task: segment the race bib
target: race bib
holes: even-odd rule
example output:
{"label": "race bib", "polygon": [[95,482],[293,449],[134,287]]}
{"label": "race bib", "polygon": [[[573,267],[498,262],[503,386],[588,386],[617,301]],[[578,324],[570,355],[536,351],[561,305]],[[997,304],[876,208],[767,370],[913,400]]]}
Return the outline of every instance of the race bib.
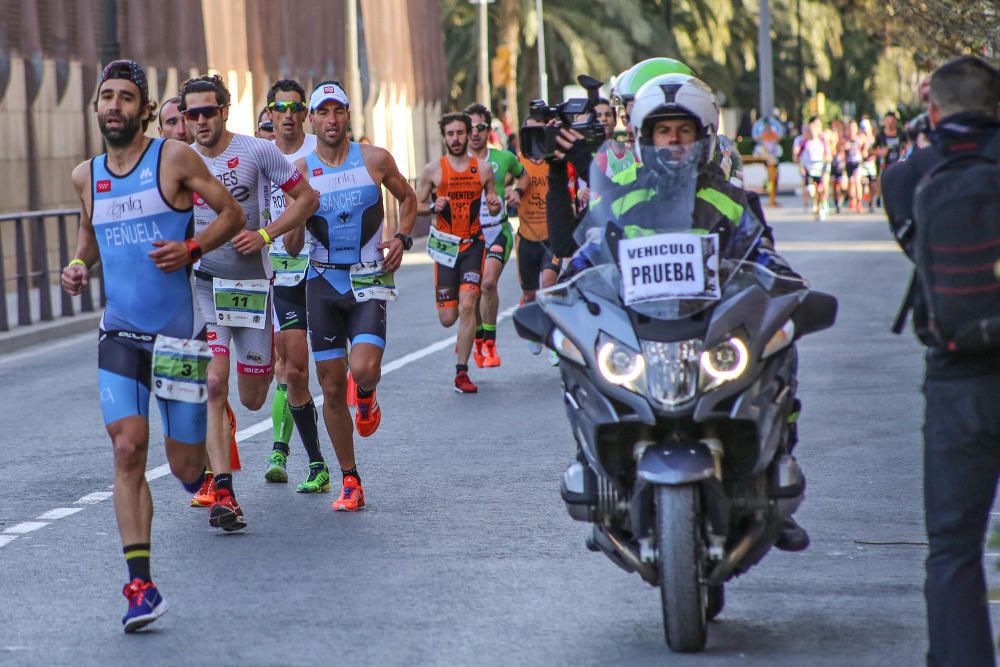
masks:
{"label": "race bib", "polygon": [[436,262],[450,268],[455,266],[460,249],[461,237],[439,231],[435,227],[431,227],[427,245],[427,250],[430,257]]}
{"label": "race bib", "polygon": [[244,280],[228,280],[215,277],[213,281],[213,290],[217,325],[263,329],[265,325],[270,281],[266,279]]}
{"label": "race bib", "polygon": [[398,292],[394,282],[394,273],[384,273],[381,263],[375,263],[364,263],[354,264],[350,270],[351,287],[357,302],[362,302],[370,300],[376,300],[393,301],[397,298]]}
{"label": "race bib", "polygon": [[705,235],[677,233],[673,234],[660,234],[620,240],[619,245],[619,264],[621,271],[625,304],[629,305],[646,301],[665,299],[720,299],[719,271],[718,234]]}
{"label": "race bib", "polygon": [[309,253],[304,248],[298,257],[293,257],[283,252],[271,252],[270,257],[274,273],[274,286],[291,287],[298,285],[304,277],[309,264]]}
{"label": "race bib", "polygon": [[153,392],[158,398],[194,403],[203,403],[207,401],[207,380],[208,366],[213,356],[210,348],[206,341],[175,338],[158,334],[154,344],[152,370]]}

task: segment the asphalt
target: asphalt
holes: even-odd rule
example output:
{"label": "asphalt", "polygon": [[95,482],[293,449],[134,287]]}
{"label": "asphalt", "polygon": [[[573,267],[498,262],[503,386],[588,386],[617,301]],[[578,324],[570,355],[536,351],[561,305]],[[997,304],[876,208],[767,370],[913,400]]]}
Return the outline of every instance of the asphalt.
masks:
{"label": "asphalt", "polygon": [[[921,355],[912,335],[893,336],[888,329],[908,276],[907,263],[894,248],[881,215],[834,216],[829,223],[813,223],[790,198],[785,209],[769,211],[780,249],[815,286],[841,299],[838,326],[802,341],[800,377],[803,405],[798,456],[808,478],[807,500],[797,516],[813,537],[811,549],[799,554],[772,553],[750,573],[728,584],[726,609],[710,627],[707,651],[694,656],[670,654],[664,643],[658,592],[583,546],[588,527],[569,519],[558,496],[559,479],[574,450],[561,403],[558,373],[516,338],[509,318],[497,330],[503,366],[471,373],[481,393],[463,396],[452,393],[453,359],[448,344],[390,372],[378,388],[384,423],[372,438],[358,441],[358,459],[369,507],[357,515],[331,512],[332,494],[298,496],[293,485],[305,475],[306,458],[295,436],[288,485],[268,485],[261,478],[270,444],[270,428],[240,443],[244,469],[234,481],[250,527],[232,535],[209,528],[205,512],[187,507],[188,496],[170,475],[151,481],[155,505],[152,575],[171,606],[170,612],[141,635],[123,635],[119,621],[127,603],[119,593],[126,577],[110,499],[81,505],[77,500],[110,487],[113,466],[96,393],[96,332],[80,334],[0,357],[7,399],[0,404],[5,459],[0,468],[0,665],[277,665],[310,664],[395,665],[873,665],[921,665],[926,647],[922,583],[925,552],[920,491]],[[451,336],[435,321],[431,264],[413,255],[397,277],[402,297],[389,308],[389,363]],[[511,266],[501,282],[502,309],[514,305],[520,292]],[[23,534],[30,522],[58,507],[82,510]],[[164,463],[157,419],[153,418],[149,468]],[[269,410],[252,414],[238,409],[241,430],[269,417]]]}

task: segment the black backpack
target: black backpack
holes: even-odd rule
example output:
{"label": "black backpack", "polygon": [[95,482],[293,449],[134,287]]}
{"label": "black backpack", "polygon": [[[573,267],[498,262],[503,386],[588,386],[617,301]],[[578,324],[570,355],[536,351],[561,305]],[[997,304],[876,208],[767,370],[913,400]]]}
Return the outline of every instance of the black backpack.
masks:
{"label": "black backpack", "polygon": [[917,291],[916,298],[925,309],[926,317],[918,321],[917,334],[926,345],[950,352],[971,352],[1000,349],[1000,162],[981,152],[971,152],[947,158],[924,176],[917,187],[914,200],[914,280]]}

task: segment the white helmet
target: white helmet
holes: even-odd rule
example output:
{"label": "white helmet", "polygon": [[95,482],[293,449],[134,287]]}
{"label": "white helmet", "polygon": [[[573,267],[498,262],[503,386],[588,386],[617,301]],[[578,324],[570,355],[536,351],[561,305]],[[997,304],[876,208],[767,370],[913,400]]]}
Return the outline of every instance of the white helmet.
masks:
{"label": "white helmet", "polygon": [[707,140],[707,156],[711,156],[715,153],[720,113],[717,101],[710,87],[698,78],[683,74],[666,74],[654,78],[645,83],[636,93],[629,120],[629,124],[638,143],[648,143],[654,122],[661,119],[683,117],[693,119],[698,127],[699,139]]}

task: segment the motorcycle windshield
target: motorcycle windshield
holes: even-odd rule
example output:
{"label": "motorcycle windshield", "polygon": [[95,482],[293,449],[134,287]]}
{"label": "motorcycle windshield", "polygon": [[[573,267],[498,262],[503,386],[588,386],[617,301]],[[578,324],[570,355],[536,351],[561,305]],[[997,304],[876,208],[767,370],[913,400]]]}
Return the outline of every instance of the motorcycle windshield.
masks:
{"label": "motorcycle windshield", "polygon": [[[708,148],[708,142],[696,142],[690,145],[659,148],[648,146],[641,147],[641,161],[613,175],[608,173],[609,160],[594,159],[590,174],[591,204],[587,215],[576,231],[576,239],[592,267],[602,269],[577,282],[577,287],[593,289],[593,281],[611,281],[609,285],[626,307],[654,319],[669,320],[689,317],[719,301],[736,265],[748,257],[764,229],[760,220],[745,206],[740,221],[723,229],[702,229],[696,225],[695,208],[699,196],[698,183],[699,170]],[[616,147],[607,143],[598,151],[613,151]]]}

